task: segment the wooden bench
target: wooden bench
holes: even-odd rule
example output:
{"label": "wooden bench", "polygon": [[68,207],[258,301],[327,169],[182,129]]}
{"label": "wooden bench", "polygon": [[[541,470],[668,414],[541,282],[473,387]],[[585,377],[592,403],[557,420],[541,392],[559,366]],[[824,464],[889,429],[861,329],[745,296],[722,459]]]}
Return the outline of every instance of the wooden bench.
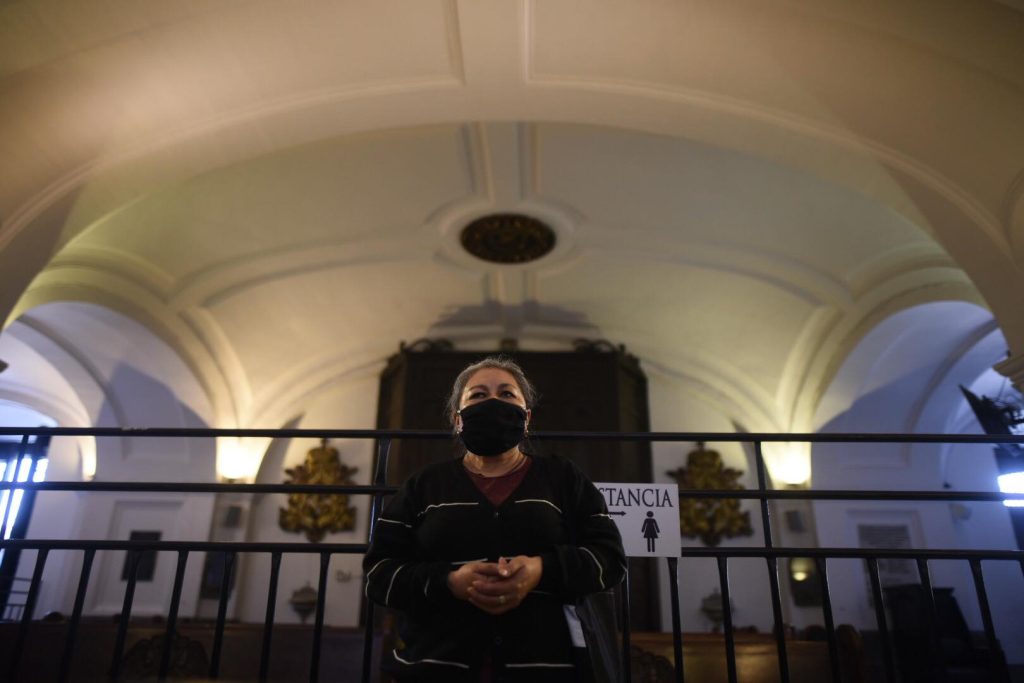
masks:
{"label": "wooden bench", "polygon": [[[728,678],[725,642],[723,634],[685,633],[683,639],[684,680],[705,683],[726,683]],[[736,633],[735,638],[737,678],[744,683],[776,683],[780,682],[776,640],[771,634]],[[633,652],[633,680],[638,683],[657,683],[673,681],[674,651],[671,633],[631,633]],[[786,648],[791,682],[807,681],[832,681],[828,645],[825,640],[786,638]],[[862,645],[859,634],[853,627],[846,625],[836,629],[842,683],[867,683]]]}
{"label": "wooden bench", "polygon": [[[75,649],[72,681],[105,681],[116,636],[116,623],[108,619],[84,619],[80,626]],[[67,633],[67,622],[32,622],[18,681],[31,682],[55,680]],[[312,627],[279,624],[274,627],[268,679],[275,681],[307,680],[312,646]],[[261,624],[228,624],[225,629],[220,681],[250,681],[256,678],[263,632]],[[361,629],[324,627],[320,666],[321,680],[360,680],[363,633]],[[704,683],[727,682],[727,674],[724,639],[721,634],[691,633],[683,634],[684,672],[686,680]],[[156,622],[134,619],[128,631],[122,670],[123,680],[153,679],[159,659],[165,625]],[[183,620],[176,629],[182,642],[176,648],[171,677],[193,681],[205,680],[214,633],[212,623]],[[632,633],[634,683],[674,682],[672,635],[663,633]],[[745,683],[775,683],[779,680],[775,641],[769,634],[736,634],[736,660],[739,680]],[[788,638],[786,642],[792,682],[829,682],[831,677],[827,642]],[[859,633],[845,625],[836,631],[844,683],[866,683]],[[4,673],[16,637],[17,623],[0,624],[0,668]],[[378,673],[376,656],[372,671]],[[378,658],[381,644],[375,642]]]}
{"label": "wooden bench", "polygon": [[[33,621],[31,626],[16,683],[41,683],[58,680],[58,669],[68,630],[67,622]],[[72,664],[71,681],[106,682],[116,638],[117,626],[111,619],[86,619],[79,626]],[[313,643],[313,628],[309,625],[274,624],[268,678],[272,681],[308,681]],[[219,683],[239,683],[257,680],[263,634],[263,625],[230,623],[225,626]],[[214,637],[214,628],[211,622],[182,620],[178,625],[171,666],[171,680],[206,681]],[[324,626],[321,644],[320,679],[326,681],[359,681],[362,666],[363,629]],[[121,674],[124,681],[155,680],[163,645],[164,623],[134,619],[128,629]],[[1,623],[0,628],[0,680],[4,680],[17,632],[17,623]]]}

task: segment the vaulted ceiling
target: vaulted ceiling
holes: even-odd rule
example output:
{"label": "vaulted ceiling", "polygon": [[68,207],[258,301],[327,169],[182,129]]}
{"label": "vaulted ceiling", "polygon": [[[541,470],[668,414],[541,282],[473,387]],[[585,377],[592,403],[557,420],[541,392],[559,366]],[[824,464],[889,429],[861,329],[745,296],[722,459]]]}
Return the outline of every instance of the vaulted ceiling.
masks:
{"label": "vaulted ceiling", "polygon": [[[526,348],[565,348],[577,337],[610,339],[757,429],[807,429],[830,381],[859,340],[889,315],[917,304],[953,300],[989,307],[1014,354],[1003,370],[1024,376],[1024,176],[1024,12],[1000,2],[697,2],[447,1],[286,3],[249,0],[76,3],[24,0],[0,4],[0,309],[9,324],[62,326],[42,305],[70,301],[99,304],[136,320],[177,351],[206,393],[218,426],[277,425],[321,387],[382,362],[402,340],[443,336],[468,349],[515,337]],[[463,251],[458,232],[475,217],[510,210],[544,219],[558,236],[554,251],[532,264],[496,266]]]}

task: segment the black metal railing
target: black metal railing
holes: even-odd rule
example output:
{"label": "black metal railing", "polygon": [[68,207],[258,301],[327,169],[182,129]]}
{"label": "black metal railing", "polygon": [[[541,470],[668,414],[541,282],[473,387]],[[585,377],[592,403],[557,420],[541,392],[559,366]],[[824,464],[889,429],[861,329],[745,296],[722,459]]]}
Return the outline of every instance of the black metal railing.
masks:
{"label": "black metal railing", "polygon": [[8,579],[0,580],[0,591],[6,598],[2,614],[0,614],[0,622],[21,620],[24,611],[31,581],[25,578],[13,577]]}
{"label": "black metal railing", "polygon": [[[729,582],[730,559],[761,558],[767,565],[780,682],[791,683],[778,570],[779,558],[811,558],[817,566],[823,599],[822,607],[832,681],[843,681],[828,579],[829,560],[857,559],[866,561],[882,654],[884,677],[891,683],[898,681],[878,565],[882,559],[914,560],[933,623],[936,613],[928,563],[941,560],[966,561],[970,566],[988,648],[991,681],[1009,681],[1009,674],[996,632],[982,568],[982,562],[1015,562],[1024,573],[1024,552],[1016,550],[940,549],[881,550],[834,547],[781,547],[774,545],[769,500],[984,501],[1024,500],[1024,495],[990,491],[850,490],[769,489],[762,443],[780,442],[863,444],[896,443],[921,444],[1024,444],[1024,437],[1009,436],[864,434],[784,434],[552,432],[530,436],[535,440],[609,440],[663,442],[732,442],[753,444],[758,489],[744,490],[680,490],[681,497],[758,500],[764,540],[763,547],[682,547],[681,558],[713,558],[717,565],[722,606],[727,673],[729,683],[737,683],[736,644],[732,621]],[[168,675],[187,562],[192,553],[219,552],[223,566],[214,637],[207,676],[219,679],[230,584],[239,553],[262,553],[270,556],[270,574],[259,661],[259,681],[268,677],[281,558],[287,554],[318,554],[319,570],[309,681],[319,680],[328,568],[332,555],[365,553],[368,543],[302,543],[16,539],[0,539],[0,548],[37,551],[9,661],[0,663],[0,677],[17,681],[45,567],[51,551],[80,551],[84,555],[60,660],[57,680],[69,680],[86,594],[97,551],[127,551],[127,582],[113,650],[110,654],[109,679],[119,681],[141,554],[147,551],[176,552],[177,562],[157,675],[163,681]],[[371,485],[349,486],[285,484],[142,482],[0,482],[0,490],[106,492],[226,493],[326,493],[370,496],[370,535],[385,496],[397,490],[384,482],[392,439],[451,439],[448,432],[413,430],[329,430],[37,428],[0,428],[0,436],[105,437],[250,437],[376,440],[376,463]],[[684,681],[678,574],[679,558],[667,558],[670,582],[675,681]],[[362,681],[371,681],[374,632],[373,603],[363,602]],[[624,680],[630,681],[628,590],[619,590],[623,611]]]}

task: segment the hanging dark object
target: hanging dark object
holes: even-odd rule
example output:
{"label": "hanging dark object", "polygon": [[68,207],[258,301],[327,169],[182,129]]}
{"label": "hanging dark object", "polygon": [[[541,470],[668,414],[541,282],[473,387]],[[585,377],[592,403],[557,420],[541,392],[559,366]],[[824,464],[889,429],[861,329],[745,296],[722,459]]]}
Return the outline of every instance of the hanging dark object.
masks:
{"label": "hanging dark object", "polygon": [[[1011,401],[1000,400],[976,395],[961,384],[960,389],[986,434],[995,435],[1012,435],[1018,433],[1014,428],[1024,423],[1024,416],[1019,405]],[[1018,444],[1007,443],[993,445],[1000,472],[1013,472],[1021,470],[1024,462],[1024,448]]]}
{"label": "hanging dark object", "polygon": [[978,396],[960,384],[959,387],[983,428],[986,434],[1015,434],[1013,427],[1024,423],[1021,406],[1009,401],[1002,401],[984,396]]}

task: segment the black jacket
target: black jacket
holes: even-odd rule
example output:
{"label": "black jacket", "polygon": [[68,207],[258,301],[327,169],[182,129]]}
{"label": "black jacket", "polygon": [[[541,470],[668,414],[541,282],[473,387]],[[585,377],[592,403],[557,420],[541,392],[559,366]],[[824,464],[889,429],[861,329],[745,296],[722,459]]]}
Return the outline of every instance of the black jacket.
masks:
{"label": "black jacket", "polygon": [[[483,657],[489,651],[502,680],[571,680],[571,645],[562,605],[574,603],[583,595],[615,586],[624,576],[625,560],[620,535],[598,490],[571,462],[562,458],[537,456],[519,486],[502,505],[494,507],[474,485],[459,459],[431,466],[412,476],[390,501],[376,524],[364,565],[367,597],[403,613],[399,647],[385,655],[385,668],[398,677],[475,681]],[[453,596],[447,586],[447,574],[463,562],[490,560],[518,555],[541,556],[544,570],[539,584],[516,609],[496,618]]]}

